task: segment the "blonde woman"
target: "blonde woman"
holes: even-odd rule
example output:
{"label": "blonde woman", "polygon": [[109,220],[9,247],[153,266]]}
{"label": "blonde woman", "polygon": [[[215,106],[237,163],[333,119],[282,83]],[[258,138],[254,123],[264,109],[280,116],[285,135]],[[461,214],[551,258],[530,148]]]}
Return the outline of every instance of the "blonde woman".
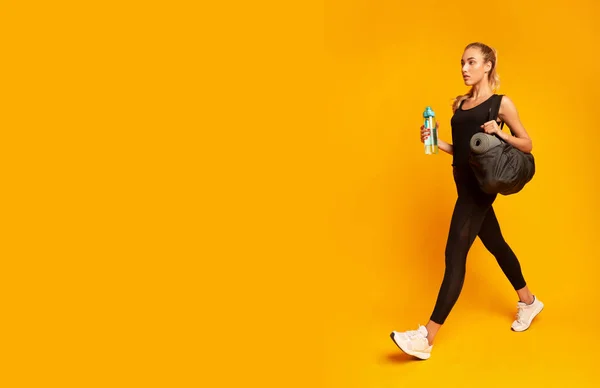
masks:
{"label": "blonde woman", "polygon": [[[515,105],[508,97],[494,94],[500,83],[496,69],[498,61],[496,50],[484,44],[476,42],[468,45],[465,49],[461,61],[464,84],[472,87],[466,95],[458,96],[453,103],[452,132],[452,145],[438,139],[439,148],[453,157],[453,171],[457,192],[457,197],[450,225],[445,252],[445,271],[434,309],[426,326],[419,325],[418,329],[401,332],[392,331],[391,337],[397,346],[406,353],[421,359],[429,359],[435,337],[456,303],[464,283],[467,255],[476,237],[480,238],[483,244],[496,259],[518,296],[516,320],[512,323],[511,330],[519,332],[528,329],[536,315],[542,311],[544,304],[532,294],[527,285],[518,259],[503,237],[492,204],[497,196],[484,193],[480,188],[468,162],[471,137],[478,132],[494,134],[524,152],[532,152],[532,142],[520,120]],[[507,124],[513,135],[501,131],[496,120],[488,121],[488,114],[494,98],[502,98],[498,115],[498,119]],[[422,143],[430,134],[422,125],[421,136]]]}

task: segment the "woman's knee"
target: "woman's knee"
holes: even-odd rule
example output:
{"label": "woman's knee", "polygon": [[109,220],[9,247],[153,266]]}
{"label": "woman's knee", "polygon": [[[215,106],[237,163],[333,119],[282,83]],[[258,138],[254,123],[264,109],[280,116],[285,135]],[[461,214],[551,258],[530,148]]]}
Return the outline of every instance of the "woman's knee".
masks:
{"label": "woman's knee", "polygon": [[464,272],[466,268],[466,252],[456,251],[451,250],[447,248],[445,258],[445,265],[447,270],[458,272]]}
{"label": "woman's knee", "polygon": [[506,253],[510,251],[510,248],[506,241],[502,239],[498,240],[484,244],[484,245],[489,252],[495,256],[502,256],[506,254]]}

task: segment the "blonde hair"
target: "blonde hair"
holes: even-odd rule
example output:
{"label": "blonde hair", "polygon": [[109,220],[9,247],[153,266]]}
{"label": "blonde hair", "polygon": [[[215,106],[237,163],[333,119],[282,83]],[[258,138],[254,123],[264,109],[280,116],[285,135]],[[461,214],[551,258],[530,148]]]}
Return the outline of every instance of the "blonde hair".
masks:
{"label": "blonde hair", "polygon": [[[465,51],[470,48],[478,48],[483,56],[484,63],[490,62],[492,63],[492,67],[488,75],[488,81],[489,85],[494,93],[499,89],[500,85],[500,78],[497,71],[497,66],[498,60],[497,51],[493,48],[483,43],[475,42],[471,43],[465,47]],[[457,109],[463,101],[471,97],[473,93],[473,86],[467,94],[457,96],[453,101],[452,108],[454,112]]]}

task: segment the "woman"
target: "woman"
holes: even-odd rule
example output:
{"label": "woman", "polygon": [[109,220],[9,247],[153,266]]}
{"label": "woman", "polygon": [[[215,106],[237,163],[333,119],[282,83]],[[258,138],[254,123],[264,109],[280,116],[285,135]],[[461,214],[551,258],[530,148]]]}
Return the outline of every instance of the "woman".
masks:
{"label": "woman", "polygon": [[[497,58],[495,49],[481,43],[472,43],[466,47],[461,61],[464,84],[472,87],[467,94],[456,98],[453,104],[453,116],[451,120],[453,145],[438,139],[439,148],[453,157],[453,172],[458,195],[452,217],[445,252],[445,273],[433,312],[426,326],[419,326],[417,330],[402,332],[392,331],[391,337],[398,347],[406,353],[421,359],[429,359],[436,334],[445,321],[458,298],[464,283],[467,253],[478,235],[486,248],[492,253],[518,295],[517,316],[511,327],[513,331],[524,331],[529,327],[533,319],[543,308],[543,303],[532,294],[525,282],[518,259],[504,239],[492,206],[496,196],[484,193],[479,187],[476,178],[469,165],[470,139],[475,133],[483,131],[489,134],[494,134],[524,152],[532,152],[532,142],[521,122],[513,102],[506,95],[502,98],[498,118],[509,126],[514,136],[501,131],[496,120],[488,121],[488,115],[495,91],[499,85],[499,78],[496,70]],[[430,134],[429,130],[421,126],[421,139],[422,143]]]}

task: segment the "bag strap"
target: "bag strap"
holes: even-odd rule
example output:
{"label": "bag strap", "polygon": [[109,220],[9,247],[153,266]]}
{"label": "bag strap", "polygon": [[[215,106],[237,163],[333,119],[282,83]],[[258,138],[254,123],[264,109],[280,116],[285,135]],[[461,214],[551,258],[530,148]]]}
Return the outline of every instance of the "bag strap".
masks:
{"label": "bag strap", "polygon": [[[499,111],[503,95],[499,95],[495,94],[492,98],[492,102],[489,111],[488,117],[488,121],[495,120],[497,121]],[[500,122],[500,128],[502,131],[503,125],[504,127],[504,122]]]}

